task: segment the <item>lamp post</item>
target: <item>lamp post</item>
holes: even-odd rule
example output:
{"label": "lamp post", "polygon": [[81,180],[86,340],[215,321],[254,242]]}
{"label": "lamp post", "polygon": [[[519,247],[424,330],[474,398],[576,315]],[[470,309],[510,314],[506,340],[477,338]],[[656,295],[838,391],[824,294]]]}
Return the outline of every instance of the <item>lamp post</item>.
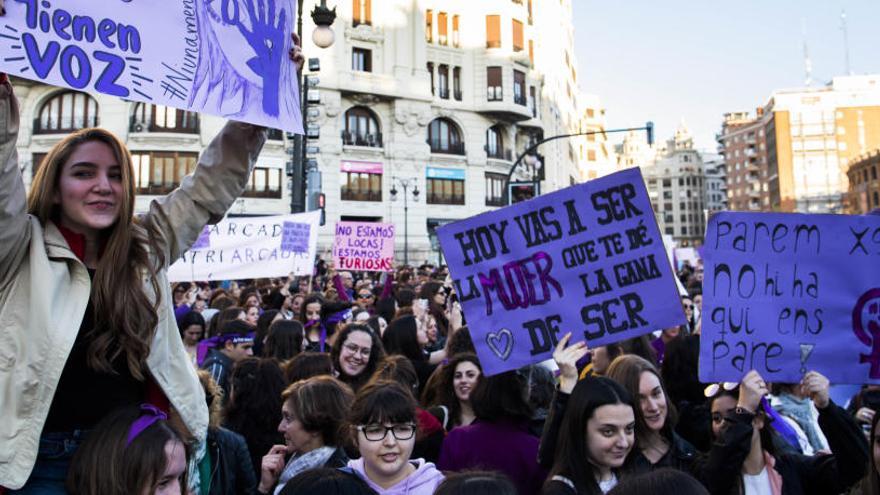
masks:
{"label": "lamp post", "polygon": [[416,178],[405,178],[392,177],[392,183],[390,191],[391,201],[396,201],[398,192],[397,185],[399,185],[403,190],[404,212],[404,265],[408,267],[408,189],[412,187],[413,202],[418,202],[419,192]]}
{"label": "lamp post", "polygon": [[[304,135],[294,135],[293,139],[291,176],[292,174],[291,201],[291,213],[299,213],[306,210],[306,177],[315,186],[316,191],[320,192],[320,179],[316,161],[310,163],[307,157],[307,118],[309,79],[300,68],[297,75],[300,91],[302,119],[304,130]],[[332,45],[335,39],[334,33],[331,27],[336,18],[335,6],[332,10],[326,7],[326,0],[321,0],[320,5],[316,5],[312,11],[311,16],[316,26],[312,34],[312,41],[318,47],[323,49]],[[297,33],[302,41],[303,0],[298,0]],[[314,61],[317,68],[317,59],[309,59],[310,69]],[[310,79],[313,83],[317,84],[317,79]]]}
{"label": "lamp post", "polygon": [[[511,167],[507,176],[505,183],[505,190],[508,190],[508,205],[512,204],[512,195],[509,189],[511,179],[517,167],[533,153],[541,145],[547,142],[560,139],[567,138],[600,134],[605,134],[645,130],[647,135],[648,146],[653,145],[653,133],[654,123],[649,121],[642,127],[625,128],[597,131],[592,131],[572,134],[552,136],[539,141],[528,148],[521,154],[518,157]],[[530,165],[534,165],[534,158],[531,163],[527,162]]]}

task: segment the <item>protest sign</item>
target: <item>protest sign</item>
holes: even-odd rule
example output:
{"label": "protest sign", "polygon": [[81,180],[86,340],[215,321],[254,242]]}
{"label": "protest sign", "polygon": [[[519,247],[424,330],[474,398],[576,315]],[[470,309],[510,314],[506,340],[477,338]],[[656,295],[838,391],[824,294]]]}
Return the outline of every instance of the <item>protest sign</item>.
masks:
{"label": "protest sign", "polygon": [[817,370],[835,383],[880,383],[880,217],[862,216],[721,212],[710,218],[704,245],[703,309],[700,364],[700,378],[702,382],[738,381],[751,369],[755,369],[769,382],[797,383],[808,370]]}
{"label": "protest sign", "polygon": [[307,276],[312,274],[317,247],[320,211],[306,213],[275,216],[227,218],[216,224],[206,226],[197,240],[167,271],[170,282],[248,279],[267,277],[282,277],[290,274]]}
{"label": "protest sign", "polygon": [[366,222],[343,222],[336,223],[336,233],[333,251],[333,260],[337,270],[349,270],[390,272],[394,271],[394,253],[395,229],[394,224]]}
{"label": "protest sign", "polygon": [[571,330],[573,342],[585,340],[593,347],[615,342],[667,327],[684,324],[685,320],[671,269],[639,168],[626,170],[598,179],[441,227],[438,235],[485,374],[490,375],[549,359],[560,337]]}
{"label": "protest sign", "polygon": [[88,92],[96,92],[131,100],[208,113],[302,134],[302,123],[295,65],[289,60],[288,51],[292,48],[291,31],[296,15],[296,0],[131,0],[90,2],[67,0],[6,0],[7,13],[0,21],[0,71],[50,84]]}

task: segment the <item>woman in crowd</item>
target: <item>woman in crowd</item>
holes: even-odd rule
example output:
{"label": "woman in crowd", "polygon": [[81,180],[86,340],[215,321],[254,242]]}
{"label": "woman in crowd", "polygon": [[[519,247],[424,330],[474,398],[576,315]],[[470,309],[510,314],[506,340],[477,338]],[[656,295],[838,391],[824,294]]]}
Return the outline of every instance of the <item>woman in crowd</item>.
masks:
{"label": "woman in crowd", "polygon": [[428,313],[435,318],[439,335],[445,341],[451,329],[449,327],[449,320],[446,313],[447,299],[449,291],[441,282],[431,281],[422,285],[419,294],[419,298],[428,301]]}
{"label": "woman in crowd", "polygon": [[636,470],[643,471],[661,467],[669,467],[690,472],[697,455],[695,448],[675,432],[677,416],[675,407],[669,399],[663,382],[656,368],[650,363],[642,358],[632,355],[623,355],[614,360],[609,368],[606,376],[624,386],[632,397],[636,399],[638,404],[635,410],[637,448],[633,453],[633,465]]}
{"label": "woman in crowd", "polygon": [[[73,457],[67,475],[66,490],[60,492],[75,495],[127,495],[134,494],[179,495],[186,492],[187,450],[182,438],[168,423],[166,414],[153,405],[145,404],[141,406],[126,406],[111,412],[97,424]],[[35,487],[37,493],[47,493],[48,486]]]}
{"label": "woman in crowd", "polygon": [[348,325],[338,334],[330,353],[334,371],[339,379],[350,386],[357,392],[372,376],[378,363],[385,355],[381,340],[368,327],[360,325]]}
{"label": "woman in crowd", "polygon": [[[91,128],[73,132],[54,145],[37,170],[26,195],[16,151],[19,127],[19,108],[6,74],[0,73],[0,287],[15,287],[0,305],[0,319],[18,348],[12,372],[0,374],[0,390],[21,390],[19,395],[0,404],[0,450],[6,455],[0,473],[0,485],[18,490],[30,480],[44,484],[45,493],[60,493],[70,456],[80,442],[79,431],[92,429],[105,414],[118,407],[142,403],[149,393],[176,406],[188,431],[199,441],[205,441],[208,417],[194,368],[189,364],[174,317],[166,270],[195,241],[205,224],[219,221],[245,187],[267,135],[265,128],[229,121],[203,153],[196,168],[172,193],[152,201],[146,214],[135,217],[135,182],[131,154],[120,139],[104,129]],[[68,447],[60,459],[52,449],[60,442]],[[299,49],[290,53],[301,64]]]}
{"label": "woman in crowd", "polygon": [[703,391],[705,387],[700,381],[698,376],[700,347],[700,335],[695,334],[681,337],[672,341],[666,350],[664,362],[660,372],[670,400],[675,406],[679,414],[679,420],[675,431],[702,452],[710,450],[712,441],[711,414]]}
{"label": "woman in crowd", "polygon": [[470,425],[476,418],[470,396],[477,386],[482,376],[482,369],[476,355],[472,353],[462,353],[455,356],[438,371],[439,376],[436,388],[436,393],[430,405],[429,411],[437,417],[447,432],[457,427]]}
{"label": "woman in crowd", "polygon": [[349,432],[361,458],[349,462],[349,466],[380,495],[432,495],[444,477],[432,464],[421,459],[411,460],[417,430],[416,403],[411,393],[395,382],[379,381],[365,386],[357,395],[348,418]]}
{"label": "woman in crowd", "polygon": [[281,395],[285,385],[284,378],[278,364],[273,360],[253,358],[247,358],[238,362],[233,369],[231,379],[230,396],[224,411],[224,426],[245,438],[256,478],[260,476],[261,457],[282,439],[277,429],[281,419],[282,400]]}
{"label": "woman in crowd", "polygon": [[575,385],[567,402],[557,442],[559,447],[549,478],[542,491],[543,495],[597,495],[607,493],[616,486],[623,473],[623,468],[635,443],[635,415],[632,397],[622,386],[613,380],[603,377],[588,377]]}
{"label": "woman in crowd", "polygon": [[270,358],[274,358],[283,364],[297,355],[304,349],[304,330],[302,324],[297,321],[280,319],[271,324],[264,349],[263,356]]}
{"label": "woman in crowd", "polygon": [[219,334],[219,331],[230,321],[238,320],[245,321],[246,319],[246,314],[244,308],[237,306],[231,306],[220,311],[211,321],[209,328],[209,337],[213,337]]}
{"label": "woman in crowd", "polygon": [[253,492],[256,486],[255,472],[244,437],[221,426],[222,406],[222,390],[206,371],[199,369],[198,374],[200,382],[205,392],[206,402],[209,409],[209,423],[207,439],[207,454],[199,464],[199,470],[202,480],[202,487],[208,487],[210,495],[232,495]]}
{"label": "woman in crowd", "polygon": [[298,354],[284,365],[283,368],[286,384],[290,385],[300,380],[322,375],[332,375],[333,371],[332,363],[329,354],[325,353],[311,352],[307,351]]}
{"label": "woman in crowd", "polygon": [[179,320],[178,325],[187,355],[194,367],[198,368],[197,357],[197,348],[200,341],[205,338],[205,333],[206,327],[204,318],[200,313],[193,311],[189,311]]}
{"label": "woman in crowd", "polygon": [[529,423],[533,412],[528,401],[528,387],[526,375],[519,371],[511,371],[481,379],[471,394],[471,399],[477,419],[472,424],[451,430],[444,441],[438,465],[443,471],[459,471],[467,469],[481,469],[496,470],[508,476],[513,481],[520,493],[537,493],[547,473],[536,463],[539,439],[529,433]]}
{"label": "woman in crowd", "polygon": [[375,333],[381,337],[384,333],[388,325],[386,320],[381,316],[371,316],[366,322],[366,325],[370,327],[373,331]]}
{"label": "woman in crowd", "polygon": [[769,392],[767,385],[758,372],[751,370],[743,379],[739,386],[711,385],[705,389],[710,401],[715,441],[709,454],[702,480],[711,493],[772,493],[801,494],[835,494],[843,492],[863,477],[869,457],[867,441],[860,429],[846,412],[830,400],[828,379],[815,371],[807,372],[802,381],[802,386],[819,411],[819,423],[828,440],[833,454],[812,456],[776,452],[771,436],[769,405],[765,397]]}
{"label": "woman in crowd", "polygon": [[283,319],[279,310],[270,309],[265,311],[258,316],[255,326],[256,330],[254,338],[254,343],[253,350],[254,356],[265,356],[265,351],[266,339],[268,338],[269,332],[269,328],[273,322]]}
{"label": "woman in crowd", "polygon": [[[329,376],[319,376],[297,382],[289,386],[283,393],[282,419],[277,428],[284,436],[285,445],[274,445],[262,459],[258,493],[279,493],[290,479],[305,471],[321,467],[338,468],[346,466],[348,458],[343,448],[342,422],[353,402],[354,396],[350,388],[338,380]],[[285,458],[289,455],[289,461],[285,464]]]}
{"label": "woman in crowd", "polygon": [[382,342],[386,353],[402,355],[411,361],[419,377],[419,390],[423,389],[425,384],[436,366],[429,364],[429,356],[424,349],[428,342],[427,332],[423,324],[419,323],[415,316],[403,316],[391,322],[382,336]]}
{"label": "woman in crowd", "polygon": [[326,333],[321,318],[324,301],[324,297],[316,292],[305,297],[302,304],[299,316],[299,320],[303,323],[306,332],[307,344],[307,350],[311,351],[324,352],[321,348],[321,339],[323,334],[326,339]]}
{"label": "woman in crowd", "polygon": [[813,455],[820,451],[829,451],[829,445],[818,423],[818,413],[812,400],[804,394],[799,384],[789,384],[775,383],[771,386],[772,394],[770,401],[771,405],[789,425],[792,429],[796,448],[805,455]]}

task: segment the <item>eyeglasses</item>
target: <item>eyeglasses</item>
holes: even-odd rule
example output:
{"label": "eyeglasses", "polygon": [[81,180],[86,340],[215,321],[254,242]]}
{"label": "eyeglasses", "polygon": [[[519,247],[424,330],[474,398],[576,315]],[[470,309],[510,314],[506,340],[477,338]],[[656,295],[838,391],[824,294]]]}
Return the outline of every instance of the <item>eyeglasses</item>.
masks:
{"label": "eyeglasses", "polygon": [[391,426],[387,426],[375,424],[358,426],[357,430],[361,432],[367,440],[375,442],[384,440],[387,436],[389,430],[396,440],[409,440],[415,435],[416,429],[416,425],[412,423],[403,423]]}
{"label": "eyeglasses", "polygon": [[346,344],[342,347],[347,350],[353,354],[359,354],[365,358],[369,358],[371,352],[371,348],[365,348],[367,347],[362,348],[354,344]]}
{"label": "eyeglasses", "polygon": [[372,297],[372,294],[370,293],[361,293],[363,294],[358,294],[358,298],[361,299],[368,299]]}
{"label": "eyeglasses", "polygon": [[721,383],[714,383],[707,386],[704,390],[704,397],[711,398],[717,395],[722,389],[726,391],[732,391],[736,389],[739,385],[739,383],[733,382],[725,382]]}

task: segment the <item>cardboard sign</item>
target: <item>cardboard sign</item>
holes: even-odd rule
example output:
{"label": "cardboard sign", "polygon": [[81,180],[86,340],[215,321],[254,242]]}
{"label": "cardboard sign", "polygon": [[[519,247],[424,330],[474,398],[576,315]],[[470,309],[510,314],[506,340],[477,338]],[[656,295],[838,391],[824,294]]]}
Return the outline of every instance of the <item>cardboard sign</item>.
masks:
{"label": "cardboard sign", "polygon": [[316,254],[320,212],[315,211],[301,214],[259,217],[227,218],[215,225],[206,226],[196,242],[182,257],[170,266],[168,275],[170,282],[195,281],[229,280],[288,276],[291,272],[295,275],[311,275]]}
{"label": "cardboard sign", "polygon": [[605,177],[441,227],[438,235],[485,374],[491,375],[550,358],[559,338],[571,330],[574,342],[585,340],[594,347],[638,336],[658,329],[684,324],[685,319],[666,252],[639,169],[629,169]]}
{"label": "cardboard sign", "polygon": [[113,0],[94,2],[67,0],[6,0],[6,14],[0,21],[0,71],[53,85],[137,101],[208,113],[302,134],[302,123],[295,65],[290,61],[288,53],[292,47],[291,32],[296,16],[296,0]]}
{"label": "cardboard sign", "polygon": [[808,370],[817,370],[835,383],[880,383],[880,216],[861,216],[723,212],[714,215],[709,222],[704,247],[703,309],[700,366],[700,379],[705,382],[738,381],[751,369],[756,369],[769,382],[797,383]]}
{"label": "cardboard sign", "polygon": [[394,271],[394,254],[395,228],[394,224],[366,222],[337,222],[336,227],[336,235],[333,250],[333,259],[337,270],[375,271],[390,272]]}

